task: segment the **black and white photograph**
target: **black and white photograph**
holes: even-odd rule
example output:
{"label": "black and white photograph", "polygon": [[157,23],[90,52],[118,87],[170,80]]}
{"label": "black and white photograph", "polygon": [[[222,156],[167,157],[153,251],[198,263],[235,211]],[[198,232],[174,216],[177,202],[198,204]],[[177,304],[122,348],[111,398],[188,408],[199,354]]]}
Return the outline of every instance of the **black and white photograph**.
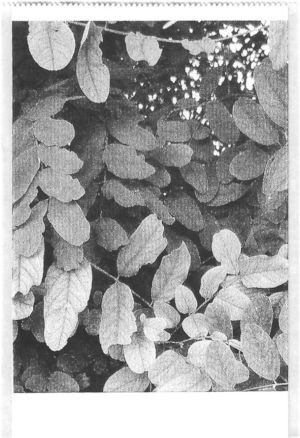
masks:
{"label": "black and white photograph", "polygon": [[228,21],[47,21],[42,21],[12,21],[13,126],[12,131],[12,218],[13,264],[12,270],[13,380],[15,393],[224,392],[288,391],[288,230],[288,21],[258,20]]}

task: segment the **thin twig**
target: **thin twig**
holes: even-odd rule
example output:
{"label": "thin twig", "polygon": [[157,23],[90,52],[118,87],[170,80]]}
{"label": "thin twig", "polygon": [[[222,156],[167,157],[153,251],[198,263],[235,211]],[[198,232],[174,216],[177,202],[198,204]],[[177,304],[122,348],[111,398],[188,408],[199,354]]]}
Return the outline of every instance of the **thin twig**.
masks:
{"label": "thin twig", "polygon": [[[92,267],[96,270],[109,278],[115,282],[119,282],[119,278],[112,275],[95,264],[89,261],[88,261]],[[142,297],[136,292],[130,288],[133,295],[149,308],[152,308],[151,304],[146,300]]]}
{"label": "thin twig", "polygon": [[243,390],[242,392],[247,392],[257,390],[263,389],[272,388],[276,389],[276,387],[283,386],[288,386],[288,383],[279,383],[277,384],[271,384],[263,386],[260,386]]}

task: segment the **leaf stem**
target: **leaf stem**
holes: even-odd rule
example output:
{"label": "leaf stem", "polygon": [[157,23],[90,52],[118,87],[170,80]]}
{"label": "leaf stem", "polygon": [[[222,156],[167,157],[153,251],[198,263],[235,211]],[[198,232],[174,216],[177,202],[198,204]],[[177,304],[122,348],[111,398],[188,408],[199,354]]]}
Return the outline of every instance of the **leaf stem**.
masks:
{"label": "leaf stem", "polygon": [[[94,269],[101,273],[115,282],[119,281],[119,277],[116,277],[112,275],[95,264],[88,260],[87,260]],[[133,295],[149,308],[152,308],[151,304],[146,300],[142,297],[136,292],[130,288]]]}
{"label": "leaf stem", "polygon": [[246,389],[243,391],[241,392],[247,392],[257,390],[263,389],[272,388],[276,389],[276,387],[283,386],[288,386],[288,383],[275,383],[277,384],[272,384],[261,386],[254,387],[252,388]]}

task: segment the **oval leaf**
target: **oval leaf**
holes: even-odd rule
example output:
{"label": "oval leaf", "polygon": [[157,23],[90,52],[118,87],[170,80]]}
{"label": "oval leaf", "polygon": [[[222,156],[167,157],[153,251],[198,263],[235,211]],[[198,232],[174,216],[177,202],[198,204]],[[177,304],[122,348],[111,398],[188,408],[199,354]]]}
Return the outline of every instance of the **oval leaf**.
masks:
{"label": "oval leaf", "polygon": [[195,162],[190,162],[190,163],[180,169],[180,172],[184,180],[193,187],[199,192],[201,193],[205,193],[208,189],[208,181],[206,173],[205,166],[202,164]]}
{"label": "oval leaf", "polygon": [[269,158],[269,155],[260,149],[253,145],[248,150],[241,152],[234,157],[230,164],[229,169],[231,174],[236,178],[243,181],[254,179],[258,177],[263,174],[267,163]]}
{"label": "oval leaf", "polygon": [[223,333],[227,336],[228,340],[232,338],[232,326],[229,314],[225,308],[217,303],[213,302],[213,303],[208,305],[206,309],[204,314],[209,327],[209,331],[211,334],[216,331]]}
{"label": "oval leaf", "polygon": [[266,333],[270,334],[271,329],[273,320],[273,312],[270,300],[267,296],[260,294],[252,296],[250,302],[244,310],[241,321],[241,328],[242,331],[246,324],[250,324],[254,323],[264,329]]}
{"label": "oval leaf", "polygon": [[83,161],[79,159],[77,155],[72,151],[68,151],[67,149],[63,149],[56,147],[46,147],[41,144],[38,147],[38,154],[39,158],[45,165],[50,167],[54,169],[55,171],[66,174],[71,174],[75,173],[79,171],[83,165]]}
{"label": "oval leaf", "polygon": [[51,374],[48,381],[47,388],[48,392],[52,393],[61,392],[79,392],[80,389],[78,384],[75,379],[73,379],[70,375],[60,371],[55,371],[55,372]]}
{"label": "oval leaf", "polygon": [[21,153],[13,160],[12,165],[12,201],[13,203],[20,199],[26,192],[34,178],[39,168],[40,164],[37,152],[37,148],[33,147]]}
{"label": "oval leaf", "polygon": [[144,392],[148,387],[150,382],[147,376],[147,373],[139,374],[132,372],[129,367],[124,367],[119,370],[110,376],[105,383],[103,390],[103,392]]}
{"label": "oval leaf", "polygon": [[109,218],[102,218],[97,221],[95,229],[97,238],[97,244],[104,248],[108,251],[113,251],[117,250],[121,246],[125,246],[128,242],[128,237],[126,232],[116,220]]}
{"label": "oval leaf", "polygon": [[179,143],[169,143],[159,148],[152,153],[152,157],[161,164],[166,166],[173,167],[182,167],[188,164],[191,160],[192,154],[193,156],[193,151],[188,145]]}
{"label": "oval leaf", "polygon": [[213,268],[212,268],[205,272],[201,279],[200,291],[199,292],[202,297],[206,299],[208,299],[212,298],[215,293],[218,289],[220,285],[225,279],[227,274],[227,270],[222,266],[218,266]]}
{"label": "oval leaf", "polygon": [[175,301],[176,307],[180,313],[185,314],[190,314],[195,312],[197,307],[197,301],[193,293],[190,289],[185,286],[180,285],[176,288],[175,293]]}
{"label": "oval leaf", "polygon": [[214,303],[216,303],[225,309],[229,316],[232,321],[240,320],[243,315],[245,310],[250,303],[250,299],[247,295],[233,287],[231,288],[230,286],[220,290],[215,298]]}
{"label": "oval leaf", "polygon": [[13,264],[12,287],[12,296],[15,296],[19,292],[24,295],[28,293],[31,287],[35,285],[37,286],[41,284],[43,276],[44,264],[44,243],[43,240],[40,247],[36,253],[29,257],[19,256],[14,255]]}
{"label": "oval leaf", "polygon": [[289,165],[288,158],[288,147],[283,147],[276,152],[269,160],[266,166],[263,180],[262,191],[266,196],[270,196],[275,193],[283,191],[288,189],[288,169]]}
{"label": "oval leaf", "polygon": [[162,301],[155,301],[153,307],[154,313],[157,318],[162,318],[166,323],[166,328],[173,328],[177,326],[179,324],[180,320],[180,315],[176,309],[169,304]]}
{"label": "oval leaf", "polygon": [[190,338],[194,338],[205,337],[208,333],[208,328],[209,330],[208,324],[204,315],[199,313],[188,316],[184,319],[182,323],[182,327],[184,331]]}
{"label": "oval leaf", "polygon": [[165,200],[165,204],[168,208],[170,212],[176,219],[179,222],[183,225],[188,229],[192,231],[200,231],[204,227],[204,223],[202,215],[199,207],[196,201],[185,193],[181,193],[178,197],[170,197]]}
{"label": "oval leaf", "polygon": [[214,133],[219,139],[222,143],[233,144],[237,142],[239,138],[240,132],[236,125],[234,120],[232,116],[227,109],[221,102],[215,101],[209,101],[206,106],[206,116],[208,120],[210,126]]}
{"label": "oval leaf", "polygon": [[55,146],[59,147],[67,145],[70,145],[75,136],[75,132],[74,127],[71,123],[65,120],[54,119],[50,118],[39,118],[33,125],[33,132],[37,140],[43,143],[47,146]]}
{"label": "oval leaf", "polygon": [[155,360],[156,356],[155,343],[142,334],[138,333],[134,333],[131,338],[131,343],[124,346],[124,353],[125,359],[129,367],[133,372],[138,373],[143,373],[148,370]]}
{"label": "oval leaf", "polygon": [[23,319],[29,317],[33,310],[35,297],[34,296],[34,295],[31,291],[25,295],[23,295],[19,293],[14,296],[12,300],[12,319],[14,320],[18,320]]}
{"label": "oval leaf", "polygon": [[241,253],[241,244],[236,234],[226,228],[217,233],[213,236],[212,245],[212,251],[214,256],[216,260],[220,262],[222,266],[226,269],[228,274],[237,274],[239,271],[238,260]]}
{"label": "oval leaf", "polygon": [[78,179],[74,178],[67,174],[63,174],[56,171],[51,168],[47,168],[42,170],[39,174],[38,180],[38,184],[41,189],[45,193],[49,196],[57,199],[62,202],[69,202],[73,200],[77,200],[84,195],[85,191],[79,182]]}
{"label": "oval leaf", "polygon": [[271,257],[264,255],[259,255],[240,260],[240,272],[242,283],[248,288],[254,287],[263,288],[274,288],[288,281],[288,260],[280,256],[276,255]]}

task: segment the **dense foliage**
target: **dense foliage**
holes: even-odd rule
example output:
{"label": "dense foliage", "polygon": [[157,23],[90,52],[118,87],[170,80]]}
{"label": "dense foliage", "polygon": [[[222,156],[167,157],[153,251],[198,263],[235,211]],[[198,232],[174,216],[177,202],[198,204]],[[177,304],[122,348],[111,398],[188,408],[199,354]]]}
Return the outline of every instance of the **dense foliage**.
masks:
{"label": "dense foliage", "polygon": [[287,283],[288,279],[287,220],[288,200],[287,31],[285,22],[260,23],[134,22],[83,23],[65,22],[33,22],[13,24],[14,119],[13,128],[13,311],[15,392],[108,391],[172,391],[287,390],[288,338],[288,314]]}

